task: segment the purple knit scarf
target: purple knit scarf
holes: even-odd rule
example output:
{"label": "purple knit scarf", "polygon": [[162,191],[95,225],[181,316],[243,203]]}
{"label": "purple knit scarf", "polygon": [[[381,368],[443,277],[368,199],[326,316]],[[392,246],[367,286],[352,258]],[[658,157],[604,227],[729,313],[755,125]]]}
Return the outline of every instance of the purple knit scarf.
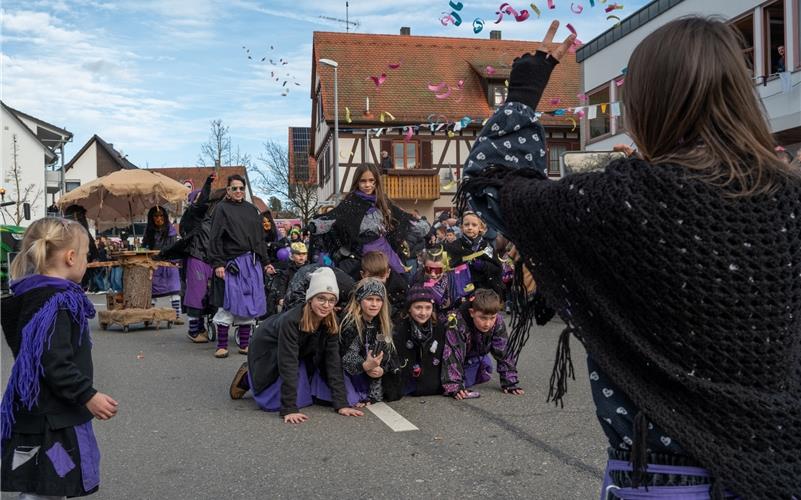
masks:
{"label": "purple knit scarf", "polygon": [[46,287],[57,290],[34,315],[22,330],[20,348],[15,360],[0,408],[0,421],[2,425],[2,439],[10,438],[12,426],[15,421],[14,410],[14,402],[17,398],[30,411],[37,402],[40,391],[40,378],[45,375],[41,363],[41,358],[45,348],[45,343],[49,347],[59,310],[63,309],[68,311],[73,322],[81,326],[80,346],[84,336],[89,334],[88,319],[95,317],[95,309],[78,284],[64,279],[40,275],[31,275],[11,283],[10,287],[13,295],[21,295],[34,289]]}

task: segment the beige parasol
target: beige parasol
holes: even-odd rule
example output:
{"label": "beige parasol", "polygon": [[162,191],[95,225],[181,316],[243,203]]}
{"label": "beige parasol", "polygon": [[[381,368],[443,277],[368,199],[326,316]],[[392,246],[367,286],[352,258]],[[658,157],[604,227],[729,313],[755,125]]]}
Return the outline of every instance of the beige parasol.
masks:
{"label": "beige parasol", "polygon": [[143,169],[127,169],[117,171],[74,189],[60,198],[58,202],[62,210],[71,205],[76,204],[86,208],[88,218],[94,220],[98,229],[103,230],[113,227],[126,227],[132,224],[133,218],[145,214],[151,207],[168,203],[178,203],[186,200],[190,190],[181,183],[159,173]]}

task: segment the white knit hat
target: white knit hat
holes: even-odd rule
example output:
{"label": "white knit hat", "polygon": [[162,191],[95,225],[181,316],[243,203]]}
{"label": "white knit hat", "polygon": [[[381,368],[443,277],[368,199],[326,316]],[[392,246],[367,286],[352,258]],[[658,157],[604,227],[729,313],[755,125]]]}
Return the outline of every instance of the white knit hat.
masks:
{"label": "white knit hat", "polygon": [[311,273],[309,286],[306,292],[306,300],[307,302],[316,295],[322,293],[329,293],[334,295],[339,299],[339,291],[335,275],[332,269],[325,267],[321,267]]}

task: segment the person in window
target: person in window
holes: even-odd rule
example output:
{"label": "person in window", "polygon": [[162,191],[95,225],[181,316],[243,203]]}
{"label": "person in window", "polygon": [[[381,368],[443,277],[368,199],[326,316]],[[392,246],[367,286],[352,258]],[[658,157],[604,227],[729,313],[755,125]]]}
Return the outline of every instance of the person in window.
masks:
{"label": "person in window", "polygon": [[773,73],[782,73],[786,71],[785,46],[781,45],[777,47],[777,57],[775,58],[774,69]]}
{"label": "person in window", "polygon": [[393,161],[389,154],[389,152],[383,149],[380,154],[381,154],[381,158],[380,167],[382,172],[385,172],[393,168]]}
{"label": "person in window", "polygon": [[[508,102],[489,120],[468,157],[460,200],[467,201],[516,246],[542,294],[567,325],[558,342],[549,400],[562,401],[572,372],[569,342],[571,333],[584,344],[596,414],[611,446],[601,498],[792,498],[801,492],[801,381],[799,377],[801,298],[801,175],[782,162],[774,152],[775,144],[735,34],[729,25],[713,19],[686,17],[665,24],[644,38],[629,58],[624,97],[626,128],[637,146],[638,154],[611,162],[602,170],[570,175],[556,182],[547,179],[543,127],[534,112],[554,68],[575,40],[572,34],[561,44],[551,44],[559,22],[554,21],[537,52],[520,56],[512,67]],[[528,332],[524,327],[510,334],[511,353],[520,352]],[[682,103],[680,114],[668,103]]]}

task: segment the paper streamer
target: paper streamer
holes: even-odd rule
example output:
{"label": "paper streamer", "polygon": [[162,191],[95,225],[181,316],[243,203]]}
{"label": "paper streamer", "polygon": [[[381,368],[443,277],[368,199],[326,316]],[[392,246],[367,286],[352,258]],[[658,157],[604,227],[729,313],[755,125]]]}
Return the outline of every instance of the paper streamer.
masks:
{"label": "paper streamer", "polygon": [[372,80],[375,85],[377,89],[386,81],[387,77],[386,73],[382,73],[379,77],[373,76],[369,76],[368,79]]}
{"label": "paper streamer", "polygon": [[617,4],[618,3],[614,3],[609,5],[604,9],[607,14],[613,11],[614,10],[621,10],[624,8],[623,5]]}
{"label": "paper streamer", "polygon": [[555,5],[554,0],[547,0],[547,4],[549,9],[555,9]]}
{"label": "paper streamer", "polygon": [[489,64],[486,68],[487,75],[490,76],[494,75],[496,73],[496,69],[492,66],[489,66]]}
{"label": "paper streamer", "polygon": [[569,119],[571,122],[573,126],[571,130],[571,132],[576,130],[577,126],[577,122],[571,116]]}
{"label": "paper streamer", "polygon": [[387,116],[391,121],[396,119],[395,118],[390,112],[383,111],[380,113],[379,120],[380,122],[384,123]]}
{"label": "paper streamer", "polygon": [[561,100],[560,98],[553,98],[549,100],[550,104],[555,106],[560,104]]}
{"label": "paper streamer", "polygon": [[577,5],[576,5],[573,3],[571,3],[571,11],[576,14],[580,14],[582,13],[584,8],[581,4]]}
{"label": "paper streamer", "polygon": [[566,26],[566,27],[572,34],[577,36],[577,33],[575,29],[572,25],[571,23],[567,23]]}
{"label": "paper streamer", "polygon": [[439,93],[443,91],[448,85],[444,82],[442,82],[436,85],[430,84],[428,84],[428,90]]}
{"label": "paper streamer", "polygon": [[625,78],[621,78],[621,79],[615,81],[616,88],[617,87],[619,87],[623,85],[625,80]]}
{"label": "paper streamer", "polygon": [[582,93],[580,93],[575,96],[582,102],[587,101],[588,98],[586,94]]}
{"label": "paper streamer", "polygon": [[397,69],[401,67],[401,61],[400,61],[396,63],[392,63],[388,64],[388,67],[391,69]]}
{"label": "paper streamer", "polygon": [[351,111],[350,110],[348,107],[345,107],[345,119],[348,124],[352,123]]}
{"label": "paper streamer", "polygon": [[449,6],[453,9],[457,11],[461,11],[463,7],[463,4],[460,2],[454,3],[454,1],[452,0],[449,2]]}
{"label": "paper streamer", "polygon": [[460,124],[462,128],[466,128],[471,122],[472,124],[472,120],[470,117],[466,116],[460,120]]}
{"label": "paper streamer", "polygon": [[475,34],[476,34],[480,33],[483,29],[484,25],[484,21],[480,18],[476,18],[473,22],[473,30]]}
{"label": "paper streamer", "polygon": [[451,94],[451,89],[448,85],[447,87],[447,91],[443,93],[438,93],[433,96],[437,99],[443,100],[448,98]]}
{"label": "paper streamer", "polygon": [[406,132],[404,136],[404,142],[408,143],[411,139],[413,135],[413,127],[409,126],[408,128],[407,126]]}
{"label": "paper streamer", "polygon": [[593,7],[595,6],[595,1],[593,0],[589,0],[590,6]]}
{"label": "paper streamer", "polygon": [[462,21],[458,13],[453,11],[449,14],[445,13],[447,12],[442,12],[443,16],[440,19],[440,21],[443,26],[447,26],[449,22],[456,26],[460,26]]}
{"label": "paper streamer", "polygon": [[614,15],[610,15],[605,19],[610,20],[614,19],[618,22],[614,25],[616,26],[620,25],[621,21],[621,20],[618,16]]}
{"label": "paper streamer", "polygon": [[527,10],[523,10],[519,11],[519,12],[515,9],[508,3],[504,3],[500,5],[499,10],[495,12],[499,16],[495,23],[496,24],[501,22],[504,14],[513,16],[517,22],[522,22],[529,18],[529,14]]}
{"label": "paper streamer", "polygon": [[538,7],[533,3],[532,4],[531,2],[530,7],[534,13],[535,12],[538,18],[541,16],[541,13]]}

